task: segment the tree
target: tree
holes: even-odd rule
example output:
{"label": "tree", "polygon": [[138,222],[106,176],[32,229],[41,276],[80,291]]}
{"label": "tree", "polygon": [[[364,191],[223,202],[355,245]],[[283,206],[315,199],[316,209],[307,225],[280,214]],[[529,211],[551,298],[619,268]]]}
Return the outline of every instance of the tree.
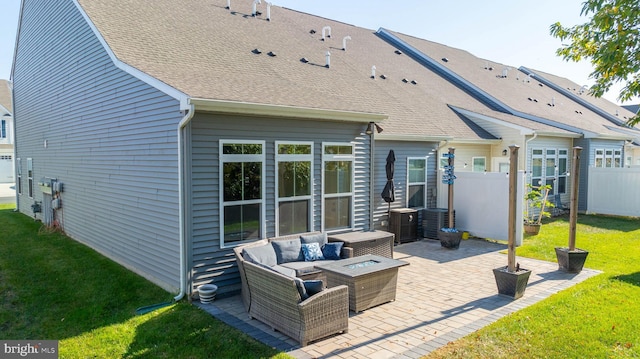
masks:
{"label": "tree", "polygon": [[[590,89],[590,94],[600,97],[609,90],[614,83],[622,82],[626,84],[619,93],[618,100],[624,102],[640,95],[640,0],[587,0],[584,4],[580,16],[591,16],[590,21],[571,27],[564,27],[558,22],[550,26],[551,35],[563,41],[568,40],[569,44],[563,44],[561,48],[557,49],[556,54],[565,60],[577,62],[583,59],[589,59],[595,69],[590,75],[596,82]],[[631,126],[640,123],[640,116],[636,115],[627,122]]]}

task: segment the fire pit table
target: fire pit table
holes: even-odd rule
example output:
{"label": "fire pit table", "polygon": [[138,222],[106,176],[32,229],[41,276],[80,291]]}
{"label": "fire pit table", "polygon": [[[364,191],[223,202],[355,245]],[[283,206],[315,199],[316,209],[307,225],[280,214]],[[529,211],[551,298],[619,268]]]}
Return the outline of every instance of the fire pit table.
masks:
{"label": "fire pit table", "polygon": [[328,264],[316,266],[316,268],[321,269],[326,276],[327,286],[332,287],[340,285],[347,285],[349,289],[349,309],[355,312],[359,312],[377,305],[396,300],[396,291],[398,268],[409,264],[409,263],[376,255],[364,255],[338,261]]}

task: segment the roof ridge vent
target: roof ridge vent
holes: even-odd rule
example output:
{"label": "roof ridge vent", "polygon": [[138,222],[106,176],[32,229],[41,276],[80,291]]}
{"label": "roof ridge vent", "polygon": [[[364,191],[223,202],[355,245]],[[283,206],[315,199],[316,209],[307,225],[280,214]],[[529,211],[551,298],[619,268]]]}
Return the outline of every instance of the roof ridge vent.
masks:
{"label": "roof ridge vent", "polygon": [[347,40],[351,40],[351,37],[348,35],[343,38],[343,46],[342,50],[345,51],[346,51],[346,46]]}
{"label": "roof ridge vent", "polygon": [[328,35],[327,33],[326,37],[331,37],[331,27],[329,26],[324,26],[322,29],[322,41],[325,41],[325,36],[325,32],[328,31]]}
{"label": "roof ridge vent", "polygon": [[252,10],[252,17],[256,17],[258,15],[257,8],[257,4],[260,4],[261,2],[261,0],[255,0],[253,1]]}
{"label": "roof ridge vent", "polygon": [[579,89],[578,94],[581,95],[586,91],[588,87],[587,85],[584,85]]}
{"label": "roof ridge vent", "polygon": [[266,2],[267,6],[267,11],[266,20],[269,21],[271,20],[271,9],[272,3],[270,2]]}

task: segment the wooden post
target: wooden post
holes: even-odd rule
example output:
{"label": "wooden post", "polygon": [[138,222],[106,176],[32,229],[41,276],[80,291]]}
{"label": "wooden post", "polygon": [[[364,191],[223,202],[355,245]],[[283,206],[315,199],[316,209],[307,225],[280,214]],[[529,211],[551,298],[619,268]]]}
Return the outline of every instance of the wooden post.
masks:
{"label": "wooden post", "polygon": [[570,199],[570,217],[569,240],[568,246],[569,251],[575,251],[577,219],[578,201],[579,179],[580,175],[579,171],[580,167],[580,156],[582,148],[577,146],[573,148],[573,154],[571,176],[572,181]]}
{"label": "wooden post", "polygon": [[[448,228],[454,228],[454,214],[453,191],[453,181],[448,184]],[[451,147],[448,150],[449,155],[448,160],[448,164],[451,169],[451,175],[454,176],[454,156],[455,148]]]}
{"label": "wooden post", "polygon": [[510,153],[509,185],[509,198],[508,229],[508,272],[516,272],[515,248],[516,226],[517,196],[518,193],[517,188],[518,152],[520,146],[514,145],[509,145]]}

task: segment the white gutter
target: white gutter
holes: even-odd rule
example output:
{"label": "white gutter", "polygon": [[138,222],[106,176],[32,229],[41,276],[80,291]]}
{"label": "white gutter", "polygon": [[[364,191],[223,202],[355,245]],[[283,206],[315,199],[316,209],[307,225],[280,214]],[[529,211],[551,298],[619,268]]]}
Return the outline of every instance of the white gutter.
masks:
{"label": "white gutter", "polygon": [[184,155],[183,151],[184,145],[184,141],[183,130],[193,117],[195,113],[194,109],[194,105],[190,104],[189,108],[177,127],[178,143],[178,173],[179,205],[179,226],[180,260],[180,293],[173,300],[178,301],[182,299],[187,291],[186,264],[186,252],[185,215],[185,209],[184,196],[186,192],[184,181],[185,172],[184,163]]}

